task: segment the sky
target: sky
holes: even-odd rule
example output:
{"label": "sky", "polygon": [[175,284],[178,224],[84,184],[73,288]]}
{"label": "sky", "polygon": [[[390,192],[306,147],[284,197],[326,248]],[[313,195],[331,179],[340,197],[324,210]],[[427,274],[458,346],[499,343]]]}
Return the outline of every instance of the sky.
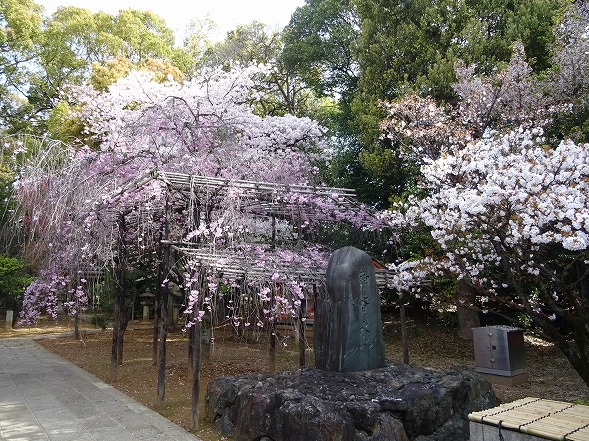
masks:
{"label": "sky", "polygon": [[288,23],[291,15],[297,7],[305,4],[304,0],[161,0],[36,0],[36,3],[45,7],[45,14],[49,15],[55,11],[58,6],[76,6],[85,8],[95,12],[100,10],[114,15],[121,9],[131,8],[152,11],[163,18],[166,22],[167,26],[176,32],[176,44],[181,45],[186,25],[193,20],[202,20],[208,16],[217,24],[217,33],[211,37],[217,41],[223,39],[227,32],[233,29],[239,24],[248,24],[255,20],[267,24],[271,30],[282,28]]}

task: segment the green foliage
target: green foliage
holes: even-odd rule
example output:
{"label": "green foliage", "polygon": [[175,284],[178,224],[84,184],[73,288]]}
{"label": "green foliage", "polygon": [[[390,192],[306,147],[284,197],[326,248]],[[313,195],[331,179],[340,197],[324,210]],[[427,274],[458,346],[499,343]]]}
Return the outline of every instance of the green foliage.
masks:
{"label": "green foliage", "polygon": [[[153,59],[186,61],[183,50],[174,47],[173,31],[166,26],[163,19],[151,12],[132,9],[120,10],[117,16],[102,12],[94,13],[86,9],[72,6],[60,7],[51,17],[43,18],[40,7],[30,0],[2,0],[0,13],[0,127],[11,133],[26,132],[44,136],[47,130],[55,133],[64,109],[58,109],[48,128],[48,120],[53,110],[60,102],[60,95],[68,85],[83,83],[88,80],[93,62],[104,66],[111,58],[122,57],[138,63]],[[56,135],[67,140],[76,129],[71,127]]]}
{"label": "green foliage", "polygon": [[97,63],[93,63],[92,68],[92,73],[90,78],[90,82],[96,90],[105,91],[112,84],[121,78],[125,77],[133,70],[141,70],[153,73],[157,82],[163,82],[167,81],[171,78],[176,82],[181,83],[185,80],[185,76],[183,72],[169,61],[165,60],[149,58],[145,60],[134,62],[128,58],[120,57],[108,60],[104,64]]}
{"label": "green foliage", "polygon": [[264,65],[269,67],[268,73],[256,77],[256,91],[260,92],[253,103],[257,106],[256,113],[263,116],[281,116],[288,113],[297,116],[308,116],[328,124],[335,111],[334,102],[323,96],[319,96],[303,82],[294,69],[283,61],[283,41],[281,33],[270,31],[263,23],[253,22],[247,25],[241,25],[229,32],[223,41],[208,46],[205,53],[200,62],[202,67],[219,67],[228,70],[236,66]]}
{"label": "green foliage", "polygon": [[[84,132],[84,127],[80,119],[74,116],[72,106],[66,101],[59,101],[52,110],[47,121],[47,129],[52,139],[59,140],[68,143],[85,139],[87,136]],[[91,144],[91,142],[88,138],[85,142],[87,144]]]}
{"label": "green foliage", "polygon": [[0,0],[0,130],[4,130],[8,126],[16,125],[19,129],[28,126],[26,119],[21,113],[21,109],[28,104],[19,97],[19,91],[24,90],[28,81],[29,71],[27,66],[37,58],[36,49],[42,30],[41,26],[42,22],[41,12],[42,8],[30,0]]}
{"label": "green foliage", "polygon": [[343,96],[344,101],[348,94],[354,90],[356,81],[355,62],[353,51],[359,36],[358,19],[353,2],[349,0],[307,0],[305,5],[297,8],[284,32],[284,49],[282,57],[286,65],[295,70],[302,78],[304,82],[312,87],[319,94],[332,94],[336,92]]}
{"label": "green foliage", "polygon": [[[13,48],[17,48],[29,49],[34,45],[35,39],[40,32],[41,18],[40,14],[42,8],[31,0],[0,0],[0,22],[2,25],[0,28],[0,46],[3,51]],[[5,61],[1,57],[0,60]]]}
{"label": "green foliage", "polygon": [[167,27],[164,20],[153,12],[133,9],[120,10],[118,16],[114,17],[111,28],[109,29],[113,36],[117,37],[122,47],[116,55],[125,57],[135,61],[145,60],[151,58],[158,58],[167,59],[172,53],[172,49],[174,45],[174,40],[173,31]]}
{"label": "green foliage", "polygon": [[[415,170],[411,170],[411,164],[394,163],[401,160],[394,153],[395,145],[384,145],[380,140],[380,123],[386,114],[380,104],[383,100],[391,101],[411,93],[431,96],[439,101],[453,102],[457,99],[451,86],[457,81],[453,64],[460,59],[469,64],[476,64],[479,73],[488,74],[510,59],[513,41],[522,41],[526,51],[532,58],[531,66],[539,72],[550,65],[550,47],[554,39],[552,29],[561,13],[565,0],[473,0],[466,2],[458,0],[395,2],[387,0],[356,0],[355,5],[362,26],[356,54],[359,67],[358,85],[351,105],[356,133],[364,148],[360,155],[360,161],[367,171],[378,178],[387,173],[396,175],[403,169],[403,177],[412,180],[416,177]],[[400,195],[413,184],[409,183],[390,188],[390,195]]]}
{"label": "green foliage", "polygon": [[0,157],[0,228],[9,219],[10,211],[12,207],[12,202],[10,198],[12,191],[12,183],[14,178],[13,173],[8,164],[4,163]]}
{"label": "green foliage", "polygon": [[94,314],[90,319],[90,324],[91,324],[99,328],[104,331],[107,327],[109,320],[107,315],[103,314]]}
{"label": "green foliage", "polygon": [[34,57],[34,48],[39,36],[41,32],[41,7],[37,5],[31,0],[0,0],[0,77],[3,83],[12,77],[20,79],[19,72],[23,65]]}
{"label": "green foliage", "polygon": [[357,65],[355,50],[359,36],[359,19],[352,0],[307,0],[304,5],[296,9],[283,33],[283,49],[281,57],[282,62],[322,99],[327,100],[328,107],[322,106],[317,107],[321,110],[321,123],[328,128],[333,136],[335,156],[330,168],[328,180],[333,185],[356,188],[362,201],[379,203],[383,199],[378,192],[378,187],[364,166],[358,161],[359,146],[356,128],[352,120],[351,104],[357,85]]}
{"label": "green foliage", "polygon": [[26,264],[20,258],[11,257],[4,254],[0,254],[0,307],[4,308],[17,310],[22,299],[22,294],[26,286],[32,282],[34,278],[27,270]]}
{"label": "green foliage", "polygon": [[547,135],[554,138],[559,139],[567,137],[581,143],[585,143],[589,142],[589,108],[585,108],[574,112],[557,115],[554,122],[547,131]]}
{"label": "green foliage", "polygon": [[264,24],[255,21],[247,25],[239,25],[233,30],[229,32],[223,41],[210,45],[206,52],[205,65],[214,66],[221,66],[228,70],[234,65],[240,65],[245,66],[257,64],[264,64],[270,62],[275,62],[281,48],[281,40],[280,35],[276,32],[269,32]]}
{"label": "green foliage", "polygon": [[391,100],[405,94],[409,88],[441,100],[453,100],[454,96],[451,87],[456,78],[453,72],[454,62],[459,58],[468,64],[476,63],[481,72],[490,73],[500,62],[507,62],[511,54],[511,46],[515,40],[522,41],[527,52],[535,61],[534,68],[545,69],[548,65],[550,45],[553,40],[552,27],[563,5],[563,1],[551,0],[477,0],[466,2],[456,0],[397,2],[393,4],[387,0],[369,0],[356,2],[362,25],[362,34],[359,41],[358,56],[360,67],[359,93],[356,97],[355,111],[360,115],[375,112],[374,104],[383,99]]}
{"label": "green foliage", "polygon": [[203,66],[206,61],[206,55],[210,47],[214,45],[209,36],[216,30],[213,21],[207,18],[203,20],[195,20],[189,23],[183,43],[182,48],[175,48],[171,56],[172,63],[176,66],[190,79]]}
{"label": "green foliage", "polygon": [[115,284],[114,277],[111,270],[106,270],[104,276],[100,282],[92,285],[90,293],[92,297],[98,304],[100,315],[109,318],[113,317],[114,307],[114,298]]}

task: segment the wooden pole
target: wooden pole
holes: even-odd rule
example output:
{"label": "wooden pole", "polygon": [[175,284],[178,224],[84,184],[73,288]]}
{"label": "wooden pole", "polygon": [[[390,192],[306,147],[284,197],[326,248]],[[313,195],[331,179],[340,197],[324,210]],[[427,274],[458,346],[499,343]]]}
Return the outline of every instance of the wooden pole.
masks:
{"label": "wooden pole", "polygon": [[[276,283],[272,282],[270,306],[269,329],[269,368],[271,372],[274,372],[276,368],[276,325],[275,321],[276,317],[275,313],[276,293],[277,288]],[[271,248],[275,250],[276,244],[276,217],[272,214],[272,225]]]}
{"label": "wooden pole", "polygon": [[[188,333],[189,338],[188,339],[188,365],[189,369],[188,371],[189,373],[193,373],[194,367],[194,334],[195,330],[193,324],[193,326],[189,328]],[[192,320],[193,318],[193,314],[190,318]]]}
{"label": "wooden pole", "polygon": [[194,430],[198,429],[200,392],[200,376],[201,354],[201,335],[202,323],[198,320],[193,326],[193,330],[191,333],[191,337],[193,341],[192,381],[191,416],[190,430]]}
{"label": "wooden pole", "polygon": [[158,263],[157,267],[156,284],[155,288],[154,307],[153,335],[152,344],[152,361],[153,365],[157,364],[158,360],[159,329],[161,318],[161,311],[162,289],[161,283],[164,278],[162,276],[162,259],[163,251],[162,253],[163,231],[160,231],[159,236],[159,244],[157,250],[157,254],[156,258]]}
{"label": "wooden pole", "polygon": [[[160,313],[161,292],[160,289],[156,289],[156,296],[154,300],[153,339],[152,340],[152,361],[153,365],[157,364],[158,356],[158,345],[159,341],[158,337],[159,335]],[[158,278],[158,284],[160,279]]]}
{"label": "wooden pole", "polygon": [[121,214],[119,232],[120,230],[120,241],[119,248],[120,252],[119,263],[120,269],[117,284],[117,302],[119,302],[117,324],[118,328],[117,339],[117,365],[123,365],[123,340],[127,324],[127,320],[125,312],[126,276],[126,252],[125,239],[126,227],[124,215]]}
{"label": "wooden pole", "polygon": [[306,364],[306,352],[305,323],[304,319],[306,308],[306,299],[301,300],[301,304],[299,312],[298,327],[297,331],[299,335],[299,366],[303,368]]}
{"label": "wooden pole", "polygon": [[269,371],[274,372],[276,368],[276,336],[275,309],[276,286],[273,282],[271,293],[270,307],[269,328]]}
{"label": "wooden pole", "polygon": [[406,320],[406,313],[404,299],[404,295],[402,292],[399,297],[400,305],[400,313],[401,331],[403,351],[403,361],[405,364],[409,364],[409,355],[408,338],[408,334]]}
{"label": "wooden pole", "polygon": [[201,335],[200,339],[201,345],[201,358],[206,361],[210,361],[211,357],[212,326],[212,314],[210,310],[206,310],[201,323]]}
{"label": "wooden pole", "polygon": [[122,364],[123,355],[124,309],[125,283],[125,236],[126,228],[124,214],[120,213],[118,217],[118,243],[117,256],[115,262],[115,291],[114,314],[113,332],[110,364],[112,381],[116,381],[116,375],[117,365]]}
{"label": "wooden pole", "polygon": [[162,408],[164,403],[165,391],[165,381],[166,359],[168,325],[169,293],[168,280],[170,264],[170,256],[171,248],[169,242],[169,221],[170,209],[167,197],[166,198],[166,204],[164,224],[164,241],[162,256],[162,270],[161,274],[162,280],[160,281],[162,297],[161,306],[160,334],[159,335],[159,358],[157,396],[157,407]]}
{"label": "wooden pole", "polygon": [[160,328],[159,339],[158,375],[157,398],[157,404],[158,408],[163,407],[165,394],[165,381],[166,359],[167,344],[168,320],[168,293],[165,288],[162,296]]}
{"label": "wooden pole", "polygon": [[74,315],[74,337],[75,341],[80,339],[79,326],[79,303],[80,302],[76,301],[76,309]]}

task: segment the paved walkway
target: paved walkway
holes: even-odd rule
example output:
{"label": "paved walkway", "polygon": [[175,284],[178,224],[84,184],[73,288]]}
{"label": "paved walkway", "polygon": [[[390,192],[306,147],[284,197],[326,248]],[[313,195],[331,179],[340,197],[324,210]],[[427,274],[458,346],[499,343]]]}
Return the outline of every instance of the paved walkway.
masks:
{"label": "paved walkway", "polygon": [[29,338],[0,339],[0,440],[23,441],[130,441],[141,440],[200,441],[195,436],[90,374],[42,347]]}

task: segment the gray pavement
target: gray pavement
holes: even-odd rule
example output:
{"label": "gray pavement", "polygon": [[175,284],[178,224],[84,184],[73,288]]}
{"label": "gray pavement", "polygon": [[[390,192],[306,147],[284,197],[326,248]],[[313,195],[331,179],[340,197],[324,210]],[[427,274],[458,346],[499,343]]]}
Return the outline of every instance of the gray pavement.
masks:
{"label": "gray pavement", "polygon": [[200,441],[197,437],[92,375],[45,349],[29,338],[0,339],[0,440],[23,441],[128,441],[143,440]]}

